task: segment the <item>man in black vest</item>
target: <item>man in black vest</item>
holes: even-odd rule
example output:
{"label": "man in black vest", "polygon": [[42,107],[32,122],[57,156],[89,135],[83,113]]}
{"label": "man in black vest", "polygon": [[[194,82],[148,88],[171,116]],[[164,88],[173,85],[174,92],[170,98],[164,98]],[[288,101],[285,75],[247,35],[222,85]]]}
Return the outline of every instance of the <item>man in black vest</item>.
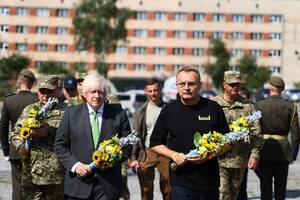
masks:
{"label": "man in black vest", "polygon": [[38,101],[37,95],[31,92],[31,89],[33,85],[35,80],[35,76],[31,71],[27,69],[22,69],[18,76],[17,83],[20,86],[17,92],[6,96],[4,100],[1,117],[0,124],[0,136],[2,147],[3,153],[5,158],[9,159],[11,164],[12,182],[12,186],[13,190],[12,197],[13,200],[19,200],[21,192],[20,182],[21,166],[21,162],[18,153],[12,144],[9,140],[9,128],[10,124],[13,131],[15,124],[23,110],[26,106],[33,103]]}

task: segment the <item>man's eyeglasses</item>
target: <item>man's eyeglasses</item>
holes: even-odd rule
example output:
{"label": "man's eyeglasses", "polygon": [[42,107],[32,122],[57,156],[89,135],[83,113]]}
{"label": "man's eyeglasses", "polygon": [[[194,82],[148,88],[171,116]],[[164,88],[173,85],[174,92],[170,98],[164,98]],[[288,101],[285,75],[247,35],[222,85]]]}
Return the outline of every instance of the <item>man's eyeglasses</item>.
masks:
{"label": "man's eyeglasses", "polygon": [[196,82],[182,82],[175,84],[178,85],[176,86],[182,89],[183,87],[184,89],[186,85],[188,89],[189,88],[194,88],[198,85],[197,84]]}

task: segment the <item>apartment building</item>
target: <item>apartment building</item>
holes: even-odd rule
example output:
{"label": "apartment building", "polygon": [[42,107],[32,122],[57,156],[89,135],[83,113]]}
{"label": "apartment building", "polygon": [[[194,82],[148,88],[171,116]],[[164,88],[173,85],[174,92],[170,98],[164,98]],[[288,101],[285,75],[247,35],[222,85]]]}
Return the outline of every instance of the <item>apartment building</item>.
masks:
{"label": "apartment building", "polygon": [[[125,80],[142,79],[155,76],[162,79],[173,75],[182,64],[193,64],[199,69],[203,76],[203,82],[209,82],[209,78],[204,73],[204,68],[207,63],[213,62],[214,58],[210,56],[211,40],[220,37],[225,43],[228,50],[232,54],[231,65],[232,69],[236,68],[237,60],[246,54],[255,56],[259,65],[267,67],[275,74],[283,77],[289,85],[300,80],[300,12],[300,1],[290,0],[165,0],[119,0],[118,5],[122,7],[128,7],[136,12],[135,17],[127,21],[128,37],[126,42],[119,42],[115,52],[108,55],[106,61],[109,65],[108,76],[112,79],[121,79]],[[1,56],[7,56],[17,51],[32,58],[32,67],[38,67],[47,60],[53,60],[66,67],[71,67],[75,64],[85,65],[87,69],[92,69],[95,63],[94,50],[85,51],[78,49],[74,46],[74,29],[72,25],[72,19],[75,15],[74,6],[78,1],[74,0],[53,0],[49,1],[19,0],[0,0],[0,48]]]}

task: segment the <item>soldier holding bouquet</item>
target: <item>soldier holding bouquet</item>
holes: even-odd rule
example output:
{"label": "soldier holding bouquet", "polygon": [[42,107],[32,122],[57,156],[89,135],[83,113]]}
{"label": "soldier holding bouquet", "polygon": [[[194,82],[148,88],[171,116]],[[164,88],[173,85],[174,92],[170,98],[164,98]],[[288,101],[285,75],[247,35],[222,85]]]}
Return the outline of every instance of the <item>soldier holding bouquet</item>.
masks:
{"label": "soldier holding bouquet", "polygon": [[[263,141],[260,132],[260,126],[258,121],[249,126],[250,132],[250,144],[241,143],[241,142],[234,144],[229,151],[219,157],[220,173],[220,178],[221,182],[220,189],[220,200],[233,200],[237,199],[237,198],[242,180],[244,171],[247,166],[251,169],[255,169],[257,167],[259,156],[259,150],[261,149]],[[217,101],[223,109],[228,123],[229,124],[240,117],[250,115],[254,113],[254,106],[250,104],[243,103],[242,99],[239,95],[241,80],[240,72],[236,71],[226,71],[224,74],[224,80],[223,84],[224,92],[213,98],[213,100]],[[250,153],[250,157],[248,161],[248,159]]]}
{"label": "soldier holding bouquet", "polygon": [[62,117],[66,104],[57,104],[51,108],[46,120],[41,127],[32,130],[32,144],[30,148],[31,149],[25,148],[24,140],[21,136],[20,133],[22,129],[22,123],[34,107],[45,105],[48,101],[50,97],[55,97],[55,90],[57,86],[58,77],[54,76],[43,76],[38,82],[37,86],[39,102],[37,103],[31,104],[25,108],[15,126],[15,129],[11,137],[13,144],[18,151],[22,159],[22,169],[21,180],[22,200],[31,200],[33,199],[38,200],[47,199],[52,200],[63,199],[63,183],[64,171],[55,154],[53,148],[56,132]]}

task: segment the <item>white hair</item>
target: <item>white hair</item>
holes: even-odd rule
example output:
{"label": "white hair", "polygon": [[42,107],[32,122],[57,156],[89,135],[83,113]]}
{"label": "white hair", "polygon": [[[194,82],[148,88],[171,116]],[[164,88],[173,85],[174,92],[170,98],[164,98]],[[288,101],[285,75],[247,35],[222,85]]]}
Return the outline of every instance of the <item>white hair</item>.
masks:
{"label": "white hair", "polygon": [[106,79],[102,76],[98,74],[88,74],[84,79],[82,83],[82,91],[85,96],[89,91],[89,90],[97,88],[98,89],[105,92],[107,91],[107,83]]}

